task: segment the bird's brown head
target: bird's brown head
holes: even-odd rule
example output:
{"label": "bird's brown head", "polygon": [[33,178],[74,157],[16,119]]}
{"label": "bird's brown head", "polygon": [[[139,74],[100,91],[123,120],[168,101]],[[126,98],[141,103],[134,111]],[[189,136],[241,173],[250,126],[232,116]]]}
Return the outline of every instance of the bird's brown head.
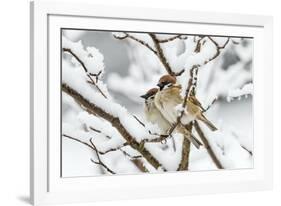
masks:
{"label": "bird's brown head", "polygon": [[149,89],[145,94],[140,96],[140,97],[145,99],[146,100],[152,98],[152,100],[158,91],[158,88],[151,88],[153,89]]}
{"label": "bird's brown head", "polygon": [[176,84],[176,77],[175,77],[171,75],[163,75],[159,80],[157,85],[160,89],[161,90],[167,86],[168,87],[172,86],[172,85]]}

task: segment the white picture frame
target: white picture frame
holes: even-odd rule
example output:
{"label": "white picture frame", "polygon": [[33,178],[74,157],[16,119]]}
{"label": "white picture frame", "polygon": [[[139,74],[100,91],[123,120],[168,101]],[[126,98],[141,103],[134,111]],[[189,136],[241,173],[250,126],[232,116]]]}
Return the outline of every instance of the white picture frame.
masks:
{"label": "white picture frame", "polygon": [[[165,10],[161,9],[146,9],[118,7],[112,7],[82,3],[75,3],[40,1],[33,1],[31,5],[31,113],[31,200],[34,205],[57,203],[86,202],[95,201],[189,195],[190,194],[206,194],[224,192],[237,192],[267,190],[272,188],[273,178],[272,169],[273,165],[273,90],[272,81],[273,77],[272,54],[272,17],[248,15]],[[186,173],[176,173],[141,175],[132,175],[76,178],[60,178],[59,162],[60,146],[55,138],[60,128],[57,124],[60,119],[59,115],[60,99],[55,98],[59,90],[60,76],[52,69],[60,66],[59,58],[60,44],[54,44],[60,40],[59,32],[61,28],[69,27],[115,29],[123,30],[132,29],[138,30],[138,23],[145,30],[162,31],[167,25],[181,32],[181,25],[188,25],[200,33],[222,33],[232,35],[250,35],[256,38],[254,49],[255,59],[254,86],[254,123],[255,145],[254,149],[256,152],[255,165],[254,169],[217,171]]]}

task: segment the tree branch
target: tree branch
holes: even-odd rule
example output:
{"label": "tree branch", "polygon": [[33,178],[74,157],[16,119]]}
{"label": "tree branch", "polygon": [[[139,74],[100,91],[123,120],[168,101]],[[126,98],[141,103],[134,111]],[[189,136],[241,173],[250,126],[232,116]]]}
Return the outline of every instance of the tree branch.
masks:
{"label": "tree branch", "polygon": [[176,39],[187,39],[187,37],[183,37],[180,33],[179,35],[176,35],[172,37],[166,39],[160,40],[157,41],[160,43],[166,43],[172,41]]}
{"label": "tree branch", "polygon": [[142,161],[143,160],[137,159],[133,159],[132,161],[137,168],[142,172],[146,173],[149,172],[148,170],[144,165]]}
{"label": "tree branch", "polygon": [[133,36],[134,35],[127,34],[129,33],[124,32],[125,36],[124,37],[120,37],[113,34],[114,38],[121,40],[123,40],[127,38],[131,39],[141,44],[146,47],[156,55],[157,55],[157,51],[156,51],[146,42]]}
{"label": "tree branch", "polygon": [[173,72],[171,67],[166,58],[164,54],[163,49],[162,49],[158,39],[157,38],[155,34],[151,33],[149,33],[149,35],[151,38],[153,42],[157,52],[156,53],[156,54],[162,63],[168,73],[173,76],[176,76],[176,73]]}
{"label": "tree branch", "polygon": [[80,140],[78,139],[65,134],[63,134],[63,136],[75,141],[76,141],[80,143],[85,145],[91,149],[95,152],[98,159],[98,161],[94,161],[93,159],[90,160],[94,163],[100,165],[104,168],[110,173],[112,174],[116,174],[116,173],[107,167],[101,160],[99,155],[101,154],[105,154],[105,153],[98,151],[95,145],[93,143],[91,138],[90,141],[91,144],[88,143]]}
{"label": "tree branch", "polygon": [[197,121],[195,119],[194,124],[195,129],[203,142],[204,145],[209,155],[214,163],[218,169],[224,169],[224,168],[218,157],[217,157],[215,153],[211,147],[209,143],[209,142],[205,136],[205,135],[199,125]]}
{"label": "tree branch", "polygon": [[[98,80],[97,80],[99,75],[101,74],[101,70],[98,74],[93,74],[88,72],[88,70],[85,65],[82,61],[71,49],[67,48],[63,48],[63,51],[66,52],[67,52],[73,56],[81,65],[90,81],[89,82],[94,85],[99,92],[106,98],[108,97],[102,92],[102,91],[97,84]],[[95,76],[96,78],[96,82],[93,80],[91,76]]]}
{"label": "tree branch", "polygon": [[110,152],[118,151],[119,150],[123,152],[121,149],[122,148],[128,145],[128,143],[127,142],[123,144],[122,145],[115,148],[111,148],[105,151],[100,151],[95,148],[97,147],[94,147],[90,144],[81,140],[80,140],[77,138],[73,137],[69,135],[63,134],[62,136],[66,137],[67,138],[78,142],[85,145],[93,150],[95,150],[96,153],[97,151],[100,155],[104,155]]}
{"label": "tree branch", "polygon": [[[158,134],[154,133],[149,130],[148,129],[149,134],[150,134],[158,137],[151,139],[144,139],[140,142],[142,143],[151,142],[149,143],[154,142],[161,142],[163,141],[171,135],[171,134],[166,135],[162,134]],[[132,116],[145,128],[147,126],[135,115]]]}
{"label": "tree branch", "polygon": [[[191,143],[187,138],[183,138],[182,149],[182,157],[179,165],[177,169],[177,171],[179,171],[188,170],[189,162],[190,149]],[[188,131],[192,132],[192,123],[190,123],[187,127]]]}
{"label": "tree branch", "polygon": [[133,149],[137,150],[153,167],[157,169],[161,166],[165,172],[166,170],[152,154],[138,142],[135,139],[127,130],[122,124],[118,118],[108,113],[101,108],[96,105],[85,98],[79,93],[75,90],[66,84],[64,82],[62,85],[62,90],[66,93],[72,97],[84,107],[88,109],[86,110],[92,114],[97,115],[111,123],[113,127],[115,127],[118,131]]}
{"label": "tree branch", "polygon": [[210,58],[211,59],[205,61],[204,64],[206,64],[218,57],[220,54],[222,49],[224,49],[229,42],[230,41],[230,37],[228,37],[225,43],[221,46],[219,46],[219,44],[209,36],[208,35],[208,39],[216,46],[216,50],[217,50],[214,56]]}
{"label": "tree branch", "polygon": [[115,172],[108,167],[108,166],[104,164],[99,155],[98,151],[96,147],[92,141],[92,137],[90,140],[90,142],[91,144],[94,149],[94,150],[96,153],[96,155],[98,159],[98,161],[94,161],[92,158],[91,160],[93,163],[101,165],[102,167],[106,169],[109,173],[114,174],[116,174],[116,172]]}

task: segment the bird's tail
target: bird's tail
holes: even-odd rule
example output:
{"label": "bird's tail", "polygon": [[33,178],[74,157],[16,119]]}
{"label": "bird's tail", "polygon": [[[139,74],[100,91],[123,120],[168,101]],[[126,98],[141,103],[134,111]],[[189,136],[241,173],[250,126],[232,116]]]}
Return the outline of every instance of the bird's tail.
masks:
{"label": "bird's tail", "polygon": [[214,131],[218,130],[213,123],[211,123],[203,114],[201,115],[200,115],[198,119],[205,123],[208,128],[213,131]]}
{"label": "bird's tail", "polygon": [[201,148],[199,147],[202,146],[202,143],[190,132],[183,126],[182,126],[180,130],[181,130],[181,132],[184,136],[184,138],[187,138],[197,149]]}

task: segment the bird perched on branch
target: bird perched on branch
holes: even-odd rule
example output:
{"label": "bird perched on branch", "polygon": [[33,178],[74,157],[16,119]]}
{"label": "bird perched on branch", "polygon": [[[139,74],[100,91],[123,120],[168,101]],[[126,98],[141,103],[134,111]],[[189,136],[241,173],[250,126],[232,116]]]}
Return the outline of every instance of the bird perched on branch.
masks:
{"label": "bird perched on branch", "polygon": [[140,97],[144,99],[145,101],[144,111],[146,119],[150,122],[154,124],[157,124],[162,133],[163,134],[167,134],[168,130],[170,129],[172,125],[164,118],[162,114],[157,108],[155,105],[154,100],[156,93],[160,90],[157,88],[151,88],[153,89],[149,89],[145,94],[140,96]]}
{"label": "bird perched on branch", "polygon": [[181,92],[181,85],[177,84],[175,77],[170,75],[163,75],[159,80],[157,86],[159,86],[160,90],[155,96],[155,100],[154,101],[156,106],[165,118],[167,120],[172,124],[176,123],[180,112],[179,110],[183,109],[184,111],[183,115],[181,119],[181,124],[186,125],[195,120],[199,120],[203,122],[209,129],[214,131],[218,129],[205,117],[203,113],[203,109],[199,101],[193,96],[188,97],[185,108],[180,108],[183,104],[184,100],[180,94]]}
{"label": "bird perched on branch", "polygon": [[[145,92],[147,93],[141,96],[141,97],[145,99],[145,113],[146,119],[150,122],[154,124],[157,124],[163,133],[164,134],[168,134],[173,125],[173,124],[166,119],[156,106],[155,103],[155,97],[159,91],[159,89],[157,88],[153,88]],[[177,128],[177,131],[181,133],[187,138],[198,148],[202,145],[200,141],[195,138],[184,126],[180,124]]]}

